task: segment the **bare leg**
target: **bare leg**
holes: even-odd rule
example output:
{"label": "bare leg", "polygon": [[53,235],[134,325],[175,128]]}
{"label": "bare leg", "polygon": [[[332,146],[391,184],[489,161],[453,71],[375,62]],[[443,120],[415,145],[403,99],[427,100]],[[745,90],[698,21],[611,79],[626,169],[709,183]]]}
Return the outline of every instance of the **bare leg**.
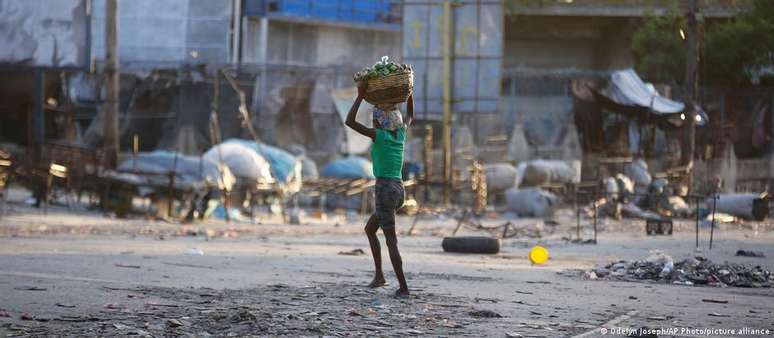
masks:
{"label": "bare leg", "polygon": [[399,282],[399,288],[396,293],[396,296],[401,297],[406,297],[410,294],[407,285],[402,267],[402,260],[397,245],[397,238],[394,226],[393,228],[383,229],[390,257],[394,271]]}
{"label": "bare leg", "polygon": [[368,238],[375,266],[375,274],[373,280],[368,286],[373,288],[387,285],[383,274],[382,269],[381,252],[378,238],[376,234],[379,227],[375,215],[372,215],[369,219],[364,229]]}

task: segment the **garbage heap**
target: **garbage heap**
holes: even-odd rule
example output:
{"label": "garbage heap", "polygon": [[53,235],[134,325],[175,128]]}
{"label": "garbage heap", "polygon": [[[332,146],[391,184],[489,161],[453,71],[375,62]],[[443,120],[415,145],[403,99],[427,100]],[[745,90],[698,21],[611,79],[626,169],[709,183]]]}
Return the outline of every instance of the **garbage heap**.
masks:
{"label": "garbage heap", "polygon": [[722,264],[715,263],[705,258],[699,256],[686,259],[676,263],[668,255],[658,254],[643,260],[630,261],[624,260],[611,263],[603,267],[596,267],[584,273],[584,279],[598,279],[632,281],[648,281],[686,285],[702,285],[720,287],[730,286],[741,287],[768,288],[774,286],[774,275],[768,270],[760,266],[753,266],[726,262]]}

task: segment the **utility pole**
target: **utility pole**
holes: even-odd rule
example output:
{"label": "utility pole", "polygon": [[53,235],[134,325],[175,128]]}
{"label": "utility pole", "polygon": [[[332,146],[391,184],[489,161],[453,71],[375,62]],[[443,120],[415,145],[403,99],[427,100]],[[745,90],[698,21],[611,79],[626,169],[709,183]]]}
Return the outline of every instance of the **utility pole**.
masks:
{"label": "utility pole", "polygon": [[105,77],[106,99],[103,105],[104,129],[103,135],[104,137],[103,147],[104,146],[106,166],[112,168],[117,165],[118,143],[117,119],[119,98],[119,59],[117,45],[117,32],[118,28],[117,15],[117,0],[106,0],[106,50]]}
{"label": "utility pole", "polygon": [[[686,78],[685,82],[687,87],[688,100],[686,109],[688,126],[688,152],[683,156],[686,164],[692,164],[694,158],[696,145],[695,140],[696,120],[697,112],[695,107],[698,101],[698,79],[699,49],[699,32],[697,18],[699,15],[697,0],[687,0],[688,4],[687,15],[687,28],[686,37],[687,43],[686,66]],[[691,167],[689,182],[689,188],[691,193],[693,193],[693,170]]]}

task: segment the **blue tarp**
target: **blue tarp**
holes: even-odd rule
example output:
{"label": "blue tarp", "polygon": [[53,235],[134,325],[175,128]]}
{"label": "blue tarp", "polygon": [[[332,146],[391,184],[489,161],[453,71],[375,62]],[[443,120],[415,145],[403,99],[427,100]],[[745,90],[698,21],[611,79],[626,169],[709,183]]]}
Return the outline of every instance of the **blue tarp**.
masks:
{"label": "blue tarp", "polygon": [[662,96],[654,89],[652,85],[646,84],[637,74],[633,69],[627,69],[614,72],[611,76],[608,87],[599,92],[616,103],[626,106],[634,106],[647,108],[655,114],[675,114],[683,112],[685,108],[684,103],[669,99]]}
{"label": "blue tarp", "polygon": [[[683,113],[686,109],[685,104],[662,96],[657,92],[652,84],[644,82],[632,68],[612,72],[608,86],[596,92],[618,105],[633,107],[645,108],[652,114],[659,116],[675,116]],[[708,121],[708,117],[698,105],[695,109],[700,117],[696,122],[698,126],[704,126]],[[685,115],[681,115],[681,119],[685,119]]]}
{"label": "blue tarp", "polygon": [[[199,157],[190,156],[162,150],[158,150],[151,152],[143,152],[131,157],[117,167],[120,177],[138,184],[159,185],[165,185],[168,181],[166,174],[174,171],[176,173],[175,186],[182,189],[191,188],[199,188],[208,186],[216,186],[230,190],[236,180],[228,167],[220,165],[216,162]],[[159,176],[144,177],[133,175],[134,172],[159,174]]]}
{"label": "blue tarp", "polygon": [[323,177],[346,178],[374,178],[372,167],[372,163],[363,157],[355,156],[350,156],[348,157],[332,161],[322,168],[319,175]]}
{"label": "blue tarp", "polygon": [[293,155],[279,148],[263,144],[258,145],[255,141],[240,139],[229,139],[222,143],[235,143],[244,145],[249,147],[255,151],[269,162],[271,169],[272,175],[276,178],[278,182],[288,182],[293,178],[293,174],[301,163]]}

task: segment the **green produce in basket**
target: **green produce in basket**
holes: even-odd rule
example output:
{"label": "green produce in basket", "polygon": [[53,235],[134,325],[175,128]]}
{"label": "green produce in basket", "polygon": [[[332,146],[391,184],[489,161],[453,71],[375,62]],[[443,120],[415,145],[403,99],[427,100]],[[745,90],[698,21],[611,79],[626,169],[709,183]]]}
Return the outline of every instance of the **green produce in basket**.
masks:
{"label": "green produce in basket", "polygon": [[371,66],[364,69],[354,74],[354,81],[357,82],[365,81],[376,78],[396,74],[411,72],[412,70],[411,66],[407,64],[397,64],[387,60],[389,60],[388,56],[383,56],[380,61]]}

